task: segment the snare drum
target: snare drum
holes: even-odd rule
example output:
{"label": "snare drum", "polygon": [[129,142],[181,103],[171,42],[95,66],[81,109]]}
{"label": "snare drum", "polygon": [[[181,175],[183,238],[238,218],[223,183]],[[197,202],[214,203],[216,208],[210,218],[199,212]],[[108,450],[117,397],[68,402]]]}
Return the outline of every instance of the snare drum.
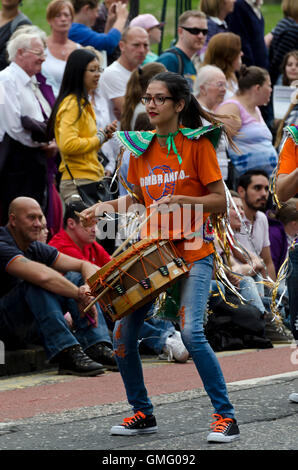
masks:
{"label": "snare drum", "polygon": [[96,298],[104,312],[108,314],[113,321],[115,321],[131,313],[149,302],[154,300],[157,296],[175,282],[186,275],[189,271],[185,261],[177,253],[174,244],[168,240],[160,240],[144,239],[133,245],[124,252],[114,258],[102,268],[87,281],[91,291],[92,296]]}

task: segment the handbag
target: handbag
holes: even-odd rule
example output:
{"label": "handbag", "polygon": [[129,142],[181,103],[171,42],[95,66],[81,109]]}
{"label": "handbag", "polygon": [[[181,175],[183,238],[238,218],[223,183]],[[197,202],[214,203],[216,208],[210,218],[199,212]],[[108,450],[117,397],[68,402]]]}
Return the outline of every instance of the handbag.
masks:
{"label": "handbag", "polygon": [[[212,312],[208,317],[208,320],[204,328],[206,337],[211,346],[214,351],[235,350],[253,348],[265,349],[274,347],[271,342],[266,336],[265,331],[265,321],[264,317],[258,308],[248,302],[243,304],[240,301],[233,293],[226,292],[226,302],[221,298],[210,296],[208,310]],[[231,306],[227,302],[234,304],[238,307]]]}
{"label": "handbag", "polygon": [[89,207],[99,202],[99,201],[104,202],[112,200],[114,193],[110,189],[109,178],[104,178],[101,180],[86,184],[78,185],[71,172],[68,164],[64,161],[65,166],[77,190],[78,194],[83,202]]}
{"label": "handbag", "polygon": [[104,202],[108,201],[112,199],[112,194],[109,188],[109,181],[105,178],[101,179],[103,180],[82,185],[77,185],[76,187],[79,194],[84,203],[88,206],[91,206],[99,202],[99,201]]}

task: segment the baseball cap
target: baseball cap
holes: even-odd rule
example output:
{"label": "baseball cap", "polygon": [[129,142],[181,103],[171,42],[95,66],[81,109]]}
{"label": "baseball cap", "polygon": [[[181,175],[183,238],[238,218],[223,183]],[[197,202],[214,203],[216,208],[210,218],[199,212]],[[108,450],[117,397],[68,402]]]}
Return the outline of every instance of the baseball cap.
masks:
{"label": "baseball cap", "polygon": [[129,26],[138,26],[148,30],[154,27],[158,26],[162,26],[165,24],[160,22],[151,14],[141,14],[131,20]]}

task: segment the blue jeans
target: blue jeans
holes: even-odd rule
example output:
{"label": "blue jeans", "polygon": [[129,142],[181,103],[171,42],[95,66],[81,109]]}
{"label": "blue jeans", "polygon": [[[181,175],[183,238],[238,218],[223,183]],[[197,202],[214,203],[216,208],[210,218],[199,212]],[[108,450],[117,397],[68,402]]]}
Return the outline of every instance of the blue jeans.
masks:
{"label": "blue jeans", "polygon": [[263,302],[264,294],[264,289],[262,284],[257,284],[258,280],[261,278],[257,276],[254,277],[246,276],[241,279],[239,285],[240,289],[240,293],[246,301],[260,310],[263,315],[266,310],[265,306]]}
{"label": "blue jeans", "polygon": [[[81,318],[76,301],[72,299],[54,294],[44,289],[30,283],[22,282],[6,295],[0,299],[0,338],[4,343],[21,345],[26,346],[33,338],[40,337],[48,358],[51,359],[64,349],[77,344],[81,344],[82,348],[85,349],[99,342],[111,343],[110,337],[106,323],[100,308],[97,305],[98,317],[98,327],[94,328],[90,326],[85,318]],[[83,284],[83,279],[79,273],[71,272],[66,275],[66,278],[78,286]],[[64,318],[65,312],[70,312],[73,319],[75,329],[74,333],[70,330]]]}
{"label": "blue jeans", "polygon": [[287,279],[289,302],[290,319],[291,329],[295,340],[298,341],[298,244],[289,252],[289,275]]}
{"label": "blue jeans", "polygon": [[[213,257],[211,255],[194,263],[188,276],[180,282],[180,328],[184,344],[191,355],[216,412],[225,417],[234,417],[234,410],[229,400],[226,387],[225,381],[216,356],[205,337],[204,333],[203,322],[205,310],[209,293],[213,267]],[[116,322],[114,333],[114,348],[118,365],[125,387],[128,401],[135,412],[139,410],[150,415],[153,411],[153,407],[146,390],[143,377],[142,366],[138,348],[138,334],[151,305],[147,305]]]}

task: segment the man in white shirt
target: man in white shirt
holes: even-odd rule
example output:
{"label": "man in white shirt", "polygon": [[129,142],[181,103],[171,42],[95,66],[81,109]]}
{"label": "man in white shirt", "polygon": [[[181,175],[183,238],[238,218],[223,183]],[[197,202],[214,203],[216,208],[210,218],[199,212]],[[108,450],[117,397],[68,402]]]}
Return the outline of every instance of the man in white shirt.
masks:
{"label": "man in white shirt", "polygon": [[[101,76],[99,84],[99,88],[102,98],[107,103],[109,117],[108,122],[112,122],[115,118],[118,122],[118,127],[120,127],[120,123],[122,108],[126,91],[126,86],[131,74],[136,68],[142,64],[149,50],[149,37],[147,31],[140,27],[128,27],[123,33],[122,38],[119,44],[121,54],[118,60],[114,61],[111,65],[106,68]],[[112,175],[115,169],[116,163],[116,158],[119,152],[119,144],[115,137],[105,144],[103,151],[108,160],[108,164],[105,169],[107,175]]]}
{"label": "man in white shirt", "polygon": [[263,260],[269,276],[272,280],[276,280],[276,274],[274,264],[272,260],[270,249],[269,230],[268,221],[266,215],[261,211],[266,209],[269,193],[269,181],[266,173],[261,169],[248,171],[239,178],[238,187],[238,192],[242,200],[245,215],[244,220],[245,225],[237,236],[237,238],[244,247],[258,256]]}
{"label": "man in white shirt", "polygon": [[99,85],[103,95],[108,100],[110,111],[110,116],[111,122],[115,119],[120,121],[126,86],[131,74],[136,68],[142,64],[149,50],[149,37],[147,32],[143,28],[137,27],[128,27],[123,33],[122,38],[119,44],[121,52],[119,59],[106,68],[101,76]]}
{"label": "man in white shirt", "polygon": [[43,99],[38,88],[35,75],[41,70],[41,66],[44,60],[44,44],[39,34],[26,34],[21,33],[8,43],[7,49],[10,65],[0,72],[0,140],[1,180],[0,191],[2,214],[2,223],[6,222],[4,217],[11,201],[17,196],[28,196],[37,200],[45,210],[46,200],[47,170],[46,152],[52,147],[46,143],[35,142],[32,138],[31,132],[23,127],[22,119],[26,117],[42,123],[50,110],[45,110],[47,104]]}

